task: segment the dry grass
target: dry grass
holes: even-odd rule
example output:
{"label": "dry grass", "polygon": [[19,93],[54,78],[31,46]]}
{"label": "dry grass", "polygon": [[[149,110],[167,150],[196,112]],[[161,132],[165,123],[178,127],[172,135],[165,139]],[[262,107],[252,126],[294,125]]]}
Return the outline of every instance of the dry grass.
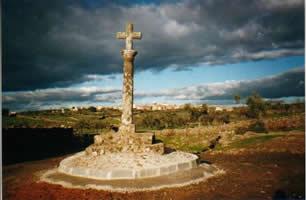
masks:
{"label": "dry grass", "polygon": [[[234,141],[238,141],[242,139],[248,138],[250,136],[256,136],[256,133],[237,135],[236,131],[242,128],[247,131],[251,124],[255,123],[257,121],[253,119],[251,120],[244,120],[227,124],[221,125],[199,126],[194,128],[176,129],[165,129],[160,131],[156,131],[156,135],[158,139],[162,140],[166,146],[174,149],[192,152],[199,152],[209,148],[213,141],[219,136],[222,136],[219,142],[223,147],[229,145]],[[268,131],[271,132],[295,130],[305,130],[305,122],[304,114],[298,114],[300,115],[295,115],[278,118],[272,118],[264,119],[263,121]],[[264,139],[258,141],[264,141],[265,137]]]}

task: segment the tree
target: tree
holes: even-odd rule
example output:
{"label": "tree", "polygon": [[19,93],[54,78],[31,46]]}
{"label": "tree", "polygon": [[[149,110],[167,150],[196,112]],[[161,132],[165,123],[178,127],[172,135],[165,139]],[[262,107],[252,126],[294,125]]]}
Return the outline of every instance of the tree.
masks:
{"label": "tree", "polygon": [[203,115],[207,115],[208,113],[208,108],[207,104],[202,104],[200,110],[200,111]]}
{"label": "tree", "polygon": [[258,93],[254,92],[252,95],[247,98],[247,102],[246,103],[248,106],[248,115],[253,118],[261,118],[262,115],[265,114],[266,110],[266,104],[264,100],[262,98]]}
{"label": "tree", "polygon": [[241,100],[240,94],[239,96],[238,94],[234,96],[234,99],[237,105],[238,104],[240,103],[240,98]]}
{"label": "tree", "polygon": [[87,109],[91,112],[96,112],[97,111],[96,107],[91,106]]}
{"label": "tree", "polygon": [[89,121],[88,121],[84,119],[80,119],[75,125],[75,128],[81,131],[81,132],[85,129],[89,129],[90,128],[90,124]]}
{"label": "tree", "polygon": [[193,108],[192,107],[190,103],[186,103],[183,108],[184,110],[189,111]]}

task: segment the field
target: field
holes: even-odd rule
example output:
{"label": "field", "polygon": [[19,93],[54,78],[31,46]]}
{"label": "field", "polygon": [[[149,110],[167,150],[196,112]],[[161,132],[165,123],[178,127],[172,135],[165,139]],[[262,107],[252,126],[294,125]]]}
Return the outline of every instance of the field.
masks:
{"label": "field", "polygon": [[[67,155],[53,158],[4,166],[3,181],[4,199],[250,199],[305,199],[305,193],[305,112],[304,103],[268,105],[264,112],[257,116],[251,115],[249,107],[236,108],[231,111],[216,111],[204,105],[195,109],[187,105],[184,109],[160,111],[135,111],[135,120],[138,132],[147,131],[155,132],[157,140],[163,141],[167,149],[181,150],[197,154],[200,158],[200,162],[213,163],[226,171],[225,175],[214,177],[205,182],[180,188],[164,189],[159,191],[128,193],[113,193],[105,191],[70,189],[44,183],[37,183],[37,172],[56,165]],[[119,110],[106,109],[101,111],[87,109],[76,112],[68,110],[64,112],[44,111],[17,113],[17,116],[4,116],[3,121],[3,128],[45,128],[60,127],[72,128],[76,136],[100,134],[111,131],[115,131],[119,124],[121,114]]]}
{"label": "field", "polygon": [[[216,111],[212,108],[205,105],[195,108],[187,105],[182,109],[172,110],[150,111],[134,110],[134,119],[136,126],[137,132],[151,131],[155,132],[157,139],[163,141],[167,147],[171,148],[195,153],[214,148],[221,149],[225,147],[236,140],[240,140],[253,135],[257,135],[282,131],[299,130],[305,130],[305,110],[303,102],[294,104],[280,104],[267,106],[264,115],[260,117],[250,117],[249,108],[245,107],[234,108],[232,111]],[[101,134],[112,131],[116,131],[119,127],[121,114],[119,110],[105,108],[99,111],[90,108],[77,111],[72,111],[67,109],[63,112],[60,110],[35,111],[19,113],[15,116],[3,116],[3,128],[72,128],[74,135],[79,136]]]}

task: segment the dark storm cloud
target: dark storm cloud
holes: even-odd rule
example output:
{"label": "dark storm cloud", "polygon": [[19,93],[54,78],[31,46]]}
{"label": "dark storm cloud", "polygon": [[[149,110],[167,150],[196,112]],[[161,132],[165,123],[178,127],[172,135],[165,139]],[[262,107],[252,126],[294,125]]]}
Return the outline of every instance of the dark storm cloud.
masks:
{"label": "dark storm cloud", "polygon": [[127,20],[133,21],[135,25],[135,31],[143,31],[143,40],[134,42],[139,54],[136,59],[136,70],[161,70],[171,66],[177,70],[187,69],[191,66],[201,64],[215,65],[254,60],[269,59],[287,56],[304,54],[304,0],[298,0],[236,0],[232,1],[218,0],[197,1],[189,0],[176,3],[140,4],[116,3],[106,3],[107,1],[29,1],[5,0],[3,4],[3,87],[4,91],[28,90],[58,86],[62,87],[85,80],[88,74],[107,74],[120,73],[122,70],[119,50],[124,46],[124,42],[115,39],[115,33],[123,30]]}
{"label": "dark storm cloud", "polygon": [[299,97],[305,96],[304,68],[297,68],[287,72],[277,75],[260,79],[247,81],[238,81],[236,86],[235,82],[233,88],[229,88],[225,90],[224,94],[217,95],[205,98],[203,99],[211,99],[209,100],[218,99],[231,99],[235,94],[239,94],[242,97],[246,97],[250,95],[254,92],[258,92],[262,96],[266,98],[277,98],[294,96]]}

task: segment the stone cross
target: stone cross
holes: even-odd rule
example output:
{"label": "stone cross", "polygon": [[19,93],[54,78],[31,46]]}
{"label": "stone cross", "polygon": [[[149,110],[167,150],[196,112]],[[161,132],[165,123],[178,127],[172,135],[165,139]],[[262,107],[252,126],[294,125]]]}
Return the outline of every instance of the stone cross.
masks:
{"label": "stone cross", "polygon": [[128,23],[126,27],[126,32],[117,32],[117,36],[116,34],[117,39],[125,39],[126,41],[126,50],[133,50],[133,39],[138,39],[140,40],[142,36],[142,33],[140,32],[133,32],[133,25],[132,23]]}
{"label": "stone cross", "polygon": [[138,52],[133,49],[133,39],[141,39],[142,35],[141,32],[133,32],[133,24],[129,23],[128,23],[126,27],[126,32],[117,32],[117,36],[116,34],[117,39],[125,39],[126,41],[126,49],[121,50],[121,53],[124,61],[123,74],[123,84],[122,107],[122,111],[121,124],[119,130],[120,133],[135,133],[135,126],[133,123],[133,89],[134,59]]}

